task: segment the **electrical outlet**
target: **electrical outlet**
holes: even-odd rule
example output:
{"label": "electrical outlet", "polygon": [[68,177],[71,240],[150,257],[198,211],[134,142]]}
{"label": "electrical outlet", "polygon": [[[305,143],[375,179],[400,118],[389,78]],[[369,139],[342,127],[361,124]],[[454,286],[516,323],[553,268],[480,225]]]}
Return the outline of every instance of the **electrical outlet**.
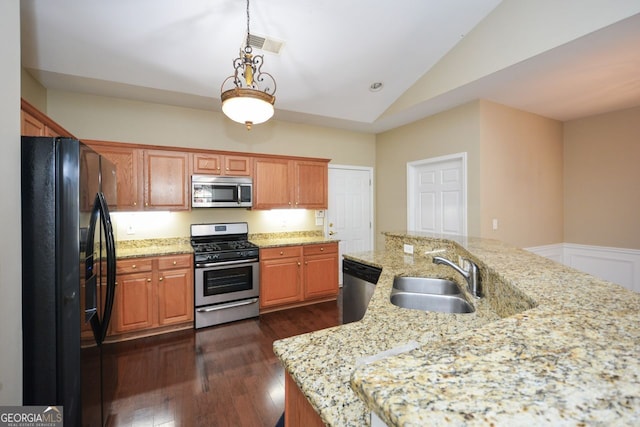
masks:
{"label": "electrical outlet", "polygon": [[496,218],[495,217],[492,221],[492,229],[494,230],[498,230],[498,219]]}
{"label": "electrical outlet", "polygon": [[413,245],[405,244],[404,245],[404,252],[408,254],[412,254],[414,253],[414,249]]}

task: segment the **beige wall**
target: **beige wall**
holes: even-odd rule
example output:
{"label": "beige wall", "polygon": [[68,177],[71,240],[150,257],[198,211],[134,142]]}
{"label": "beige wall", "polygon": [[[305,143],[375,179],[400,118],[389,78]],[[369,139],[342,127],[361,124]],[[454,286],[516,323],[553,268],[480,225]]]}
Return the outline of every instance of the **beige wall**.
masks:
{"label": "beige wall", "polygon": [[[217,112],[58,91],[47,91],[47,110],[50,117],[82,139],[96,139],[157,145],[239,151],[253,153],[264,153],[329,158],[335,164],[366,166],[375,166],[375,135],[307,125],[303,125],[273,120],[247,131],[242,125],[232,122]],[[128,214],[118,213],[113,217],[118,240],[189,236],[189,224],[207,222],[248,221],[250,233],[273,232],[287,232],[305,230],[323,230],[322,226],[315,226],[315,211],[293,210],[265,212],[234,209],[199,209],[191,212],[155,214],[143,213]],[[135,234],[126,234],[130,226],[134,228]]]}
{"label": "beige wall", "polygon": [[640,249],[640,107],[634,108],[566,122],[564,126],[565,213],[564,241],[570,243]]}
{"label": "beige wall", "polygon": [[0,209],[2,245],[0,245],[0,287],[2,294],[0,301],[0,375],[0,405],[20,405],[22,401],[22,342],[21,261],[20,160],[20,38],[19,1],[0,1],[0,45],[0,85],[2,96],[0,96],[0,143],[2,147],[2,156],[0,156],[0,168],[2,175],[0,182],[0,192],[2,199]]}
{"label": "beige wall", "polygon": [[[562,123],[484,100],[471,103],[378,135],[376,175],[377,194],[376,215],[378,245],[381,241],[379,231],[402,230],[407,227],[406,166],[408,162],[467,151],[468,173],[468,235],[494,238],[523,247],[563,242],[563,178]],[[498,230],[492,230],[492,218],[498,219]]]}
{"label": "beige wall", "polygon": [[45,114],[47,113],[47,90],[37,81],[23,68],[21,68],[21,96],[31,104]]}
{"label": "beige wall", "polygon": [[477,178],[480,174],[480,123],[479,118],[480,102],[473,102],[462,106],[378,135],[376,146],[376,155],[377,159],[375,171],[376,181],[376,234],[377,246],[381,247],[382,238],[379,233],[383,231],[396,231],[406,229],[407,225],[407,162],[463,152],[467,152],[468,176],[468,234],[473,235],[480,235],[480,184]]}
{"label": "beige wall", "polygon": [[[563,242],[563,162],[562,123],[557,121],[487,101],[481,101],[481,172],[480,176],[481,190],[481,236],[501,240],[522,248]],[[498,229],[493,231],[492,220],[498,219]]]}
{"label": "beige wall", "polygon": [[47,96],[48,115],[82,139],[99,139],[146,144],[240,151],[245,152],[306,156],[332,159],[332,163],[368,166],[375,165],[375,135],[272,120],[247,131],[243,126],[229,120],[219,112],[194,109],[142,102],[50,90]]}

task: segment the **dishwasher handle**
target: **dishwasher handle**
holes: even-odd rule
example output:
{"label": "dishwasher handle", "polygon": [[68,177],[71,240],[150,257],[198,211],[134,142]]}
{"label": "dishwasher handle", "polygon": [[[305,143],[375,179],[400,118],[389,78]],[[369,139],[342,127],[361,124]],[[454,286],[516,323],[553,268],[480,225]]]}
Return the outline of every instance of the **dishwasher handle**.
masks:
{"label": "dishwasher handle", "polygon": [[343,273],[357,278],[365,281],[372,284],[376,284],[381,274],[382,270],[381,268],[368,265],[347,259],[343,259]]}

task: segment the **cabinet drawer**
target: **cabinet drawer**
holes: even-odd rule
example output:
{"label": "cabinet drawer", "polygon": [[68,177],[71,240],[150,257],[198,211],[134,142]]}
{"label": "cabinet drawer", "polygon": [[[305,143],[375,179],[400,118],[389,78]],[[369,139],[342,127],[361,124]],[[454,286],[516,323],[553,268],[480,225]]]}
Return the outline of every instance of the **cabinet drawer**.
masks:
{"label": "cabinet drawer", "polygon": [[292,257],[298,257],[302,255],[302,250],[301,246],[283,246],[279,247],[260,249],[260,259],[262,260],[283,258]]}
{"label": "cabinet drawer", "polygon": [[133,259],[129,259],[117,260],[116,265],[116,274],[123,274],[139,272],[147,272],[152,270],[152,258],[135,258]]}
{"label": "cabinet drawer", "polygon": [[317,244],[307,245],[303,246],[303,252],[305,256],[310,255],[317,255],[329,253],[338,253],[338,243],[328,243],[326,244]]}
{"label": "cabinet drawer", "polygon": [[158,269],[163,270],[177,268],[182,268],[191,267],[191,262],[194,257],[190,254],[186,255],[182,255],[162,257],[158,258]]}

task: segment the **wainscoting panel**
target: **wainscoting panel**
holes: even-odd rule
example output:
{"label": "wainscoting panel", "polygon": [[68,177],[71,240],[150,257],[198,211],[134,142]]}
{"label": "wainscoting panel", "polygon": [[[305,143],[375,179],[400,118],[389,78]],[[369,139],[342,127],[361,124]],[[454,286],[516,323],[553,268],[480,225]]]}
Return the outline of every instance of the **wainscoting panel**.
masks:
{"label": "wainscoting panel", "polygon": [[618,284],[628,289],[640,292],[640,250],[563,243],[534,247],[525,249],[537,254],[554,260],[576,269]]}
{"label": "wainscoting panel", "polygon": [[560,243],[559,244],[555,244],[535,247],[525,248],[527,250],[541,256],[551,259],[560,263],[564,264],[564,244]]}

